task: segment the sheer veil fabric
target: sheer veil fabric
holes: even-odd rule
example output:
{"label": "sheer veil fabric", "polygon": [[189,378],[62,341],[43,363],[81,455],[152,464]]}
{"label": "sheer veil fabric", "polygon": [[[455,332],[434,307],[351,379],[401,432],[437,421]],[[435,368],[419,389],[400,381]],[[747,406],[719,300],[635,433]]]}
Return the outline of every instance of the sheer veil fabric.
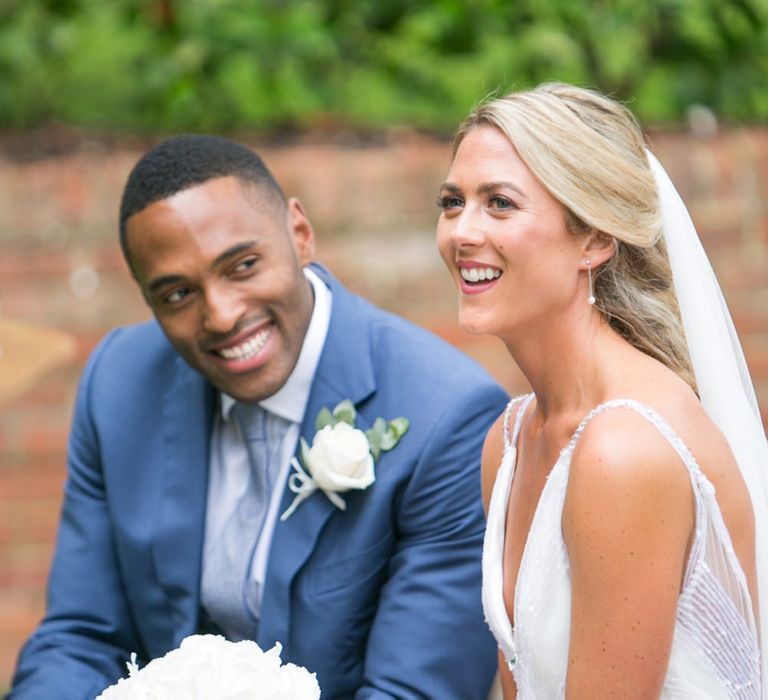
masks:
{"label": "sheer veil fabric", "polygon": [[657,184],[664,237],[672,270],[674,284],[700,398],[707,413],[724,434],[738,463],[752,500],[756,527],[756,559],[759,594],[757,623],[761,645],[761,666],[763,698],[768,700],[768,654],[764,653],[768,639],[768,444],[761,420],[758,405],[741,346],[720,288],[685,205],[659,161],[648,151],[647,156]]}

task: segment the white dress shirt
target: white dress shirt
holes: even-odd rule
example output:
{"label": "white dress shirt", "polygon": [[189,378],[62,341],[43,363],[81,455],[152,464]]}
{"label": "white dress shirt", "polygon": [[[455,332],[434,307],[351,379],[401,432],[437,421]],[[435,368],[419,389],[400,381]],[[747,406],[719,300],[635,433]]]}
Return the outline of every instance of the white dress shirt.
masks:
{"label": "white dress shirt", "polygon": [[[258,403],[262,408],[291,422],[283,440],[281,462],[270,500],[269,509],[255,549],[251,567],[251,577],[257,586],[259,607],[261,603],[268,555],[281,501],[287,481],[291,458],[295,453],[301,426],[315,373],[326,338],[331,316],[332,294],[328,288],[310,268],[303,269],[313,288],[314,304],[311,318],[297,363],[287,381],[278,392]],[[248,484],[250,464],[246,447],[236,421],[231,414],[235,399],[221,392],[220,412],[216,415],[212,432],[203,559],[203,568],[210,559],[212,548],[216,547],[222,529]]]}

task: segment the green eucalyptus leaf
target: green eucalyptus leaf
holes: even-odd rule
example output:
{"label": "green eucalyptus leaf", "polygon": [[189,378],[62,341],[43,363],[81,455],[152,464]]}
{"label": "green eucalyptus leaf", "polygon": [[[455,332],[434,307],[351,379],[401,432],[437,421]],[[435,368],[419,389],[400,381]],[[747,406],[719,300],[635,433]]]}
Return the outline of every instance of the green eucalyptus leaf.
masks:
{"label": "green eucalyptus leaf", "polygon": [[398,441],[407,431],[409,427],[409,420],[403,417],[399,417],[390,421],[389,422],[389,428],[394,434]]}
{"label": "green eucalyptus leaf", "polygon": [[344,422],[354,427],[356,416],[356,411],[353,403],[349,399],[345,399],[338,404],[333,410],[333,416],[337,422]]}
{"label": "green eucalyptus leaf", "polygon": [[382,434],[378,431],[373,428],[364,431],[369,444],[372,448],[374,447],[379,448],[381,443]]}
{"label": "green eucalyptus leaf", "polygon": [[382,451],[387,451],[392,449],[398,443],[398,438],[393,431],[387,430],[383,435],[381,441],[381,447]]}
{"label": "green eucalyptus leaf", "polygon": [[304,437],[300,437],[300,442],[301,460],[304,466],[304,467],[308,469],[308,460],[309,446],[307,442]]}
{"label": "green eucalyptus leaf", "polygon": [[329,425],[333,426],[338,422],[331,413],[327,407],[323,407],[319,412],[317,416],[315,426],[317,433],[325,427]]}
{"label": "green eucalyptus leaf", "polygon": [[381,438],[387,430],[387,425],[386,421],[382,418],[377,418],[374,422],[372,429],[379,437],[379,443]]}
{"label": "green eucalyptus leaf", "polygon": [[381,418],[377,418],[374,422],[373,426],[365,432],[366,436],[368,440],[371,453],[376,461],[379,458],[380,454],[383,449],[382,441],[384,440],[387,429],[387,424],[385,420]]}

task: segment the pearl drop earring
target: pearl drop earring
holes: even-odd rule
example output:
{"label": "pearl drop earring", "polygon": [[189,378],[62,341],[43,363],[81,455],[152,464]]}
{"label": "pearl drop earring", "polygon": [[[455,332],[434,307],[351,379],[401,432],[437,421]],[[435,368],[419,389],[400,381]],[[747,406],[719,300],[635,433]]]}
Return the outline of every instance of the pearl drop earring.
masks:
{"label": "pearl drop earring", "polygon": [[589,285],[589,290],[588,303],[593,306],[596,302],[596,299],[594,295],[592,275],[591,267],[592,265],[591,260],[587,259],[584,263],[587,265]]}

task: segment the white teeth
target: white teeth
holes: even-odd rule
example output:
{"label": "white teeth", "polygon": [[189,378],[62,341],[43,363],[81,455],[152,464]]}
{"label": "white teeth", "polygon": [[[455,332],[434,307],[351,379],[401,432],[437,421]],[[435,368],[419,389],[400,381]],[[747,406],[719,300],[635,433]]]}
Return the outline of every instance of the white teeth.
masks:
{"label": "white teeth", "polygon": [[464,280],[471,283],[475,283],[479,281],[484,281],[498,278],[501,274],[500,270],[495,270],[491,268],[466,268],[462,267],[460,270],[461,275]]}
{"label": "white teeth", "polygon": [[270,333],[270,329],[268,328],[251,337],[240,345],[219,350],[218,353],[226,359],[236,359],[238,360],[247,359],[257,354],[264,345]]}

